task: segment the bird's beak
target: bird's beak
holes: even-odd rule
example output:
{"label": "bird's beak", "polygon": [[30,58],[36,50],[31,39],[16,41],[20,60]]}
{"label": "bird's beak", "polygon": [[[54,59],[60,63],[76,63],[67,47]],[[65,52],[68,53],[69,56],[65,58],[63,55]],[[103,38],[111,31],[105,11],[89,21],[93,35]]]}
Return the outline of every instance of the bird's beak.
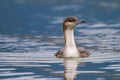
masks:
{"label": "bird's beak", "polygon": [[79,24],[87,22],[84,20],[79,20],[78,23]]}
{"label": "bird's beak", "polygon": [[85,20],[79,20],[79,24],[86,22]]}

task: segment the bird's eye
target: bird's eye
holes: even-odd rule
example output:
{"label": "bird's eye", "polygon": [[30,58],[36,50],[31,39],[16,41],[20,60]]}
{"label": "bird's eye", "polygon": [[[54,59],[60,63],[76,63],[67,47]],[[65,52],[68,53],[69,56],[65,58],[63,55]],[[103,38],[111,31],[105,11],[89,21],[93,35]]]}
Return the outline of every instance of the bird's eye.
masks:
{"label": "bird's eye", "polygon": [[74,22],[74,20],[70,19],[69,22]]}
{"label": "bird's eye", "polygon": [[73,20],[69,20],[69,22],[73,22]]}
{"label": "bird's eye", "polygon": [[71,19],[69,19],[69,22],[75,22],[77,20]]}

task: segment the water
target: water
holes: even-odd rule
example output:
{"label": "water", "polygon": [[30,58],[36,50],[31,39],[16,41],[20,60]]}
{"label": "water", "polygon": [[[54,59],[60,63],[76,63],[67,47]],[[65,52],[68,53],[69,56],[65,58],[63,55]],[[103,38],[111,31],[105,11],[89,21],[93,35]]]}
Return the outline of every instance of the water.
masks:
{"label": "water", "polygon": [[[0,3],[0,80],[120,80],[120,23],[120,0],[89,0],[91,1],[85,0],[65,0],[67,1],[61,0],[62,1],[56,0],[36,0],[38,1],[32,0],[1,0]],[[63,59],[59,59],[54,57],[54,53],[58,50],[63,47],[63,35],[61,25],[62,27],[62,22],[65,17],[71,15],[73,15],[85,20],[87,20],[85,24],[78,25],[75,30],[75,38],[76,42],[79,47],[81,46],[86,48],[93,54],[88,58],[75,59],[73,58]]]}

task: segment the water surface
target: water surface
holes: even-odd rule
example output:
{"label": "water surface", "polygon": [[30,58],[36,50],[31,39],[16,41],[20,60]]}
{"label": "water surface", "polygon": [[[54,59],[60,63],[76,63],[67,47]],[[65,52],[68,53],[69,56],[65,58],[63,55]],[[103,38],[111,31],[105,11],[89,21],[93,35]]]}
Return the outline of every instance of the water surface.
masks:
{"label": "water surface", "polygon": [[[120,15],[120,1],[116,0],[89,0],[91,1],[85,0],[68,0],[64,1],[64,0],[58,1],[60,0],[36,0],[38,1],[30,0],[1,0],[0,3],[0,80],[120,80]],[[78,25],[75,30],[75,39],[78,47],[84,47],[89,50],[93,54],[89,58],[73,59],[59,59],[53,56],[55,52],[64,46],[62,27],[62,23],[63,19],[67,16],[76,16],[87,21],[85,24]]]}

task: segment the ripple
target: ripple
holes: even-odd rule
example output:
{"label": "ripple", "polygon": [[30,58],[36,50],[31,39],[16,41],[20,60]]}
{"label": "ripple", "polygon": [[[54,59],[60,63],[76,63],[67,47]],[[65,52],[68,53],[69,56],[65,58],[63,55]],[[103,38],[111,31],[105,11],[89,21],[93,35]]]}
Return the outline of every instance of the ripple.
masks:
{"label": "ripple", "polygon": [[26,75],[30,75],[35,73],[30,72],[26,72],[16,73],[6,72],[2,72],[0,75],[0,76],[4,77],[5,76],[17,76]]}
{"label": "ripple", "polygon": [[17,70],[15,68],[1,68],[0,71],[6,71]]}

